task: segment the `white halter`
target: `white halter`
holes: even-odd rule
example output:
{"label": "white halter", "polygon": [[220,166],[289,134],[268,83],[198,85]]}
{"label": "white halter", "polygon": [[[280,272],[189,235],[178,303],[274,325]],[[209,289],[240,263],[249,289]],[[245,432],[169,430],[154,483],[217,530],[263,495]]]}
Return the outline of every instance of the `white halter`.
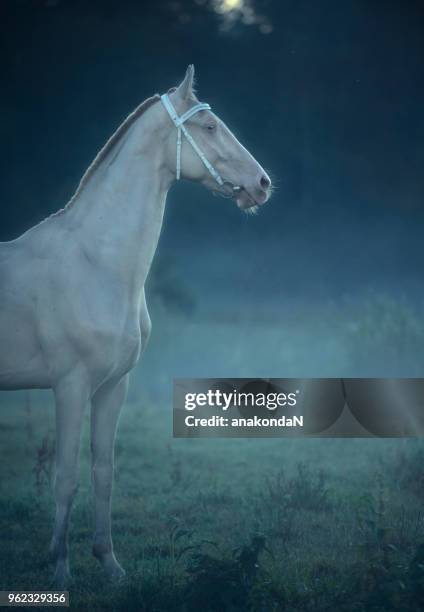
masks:
{"label": "white halter", "polygon": [[181,173],[181,155],[182,139],[181,132],[183,132],[187,140],[198,155],[205,166],[215,180],[219,185],[223,185],[224,183],[223,179],[207,159],[190,134],[184,124],[186,121],[196,113],[202,110],[210,110],[211,108],[209,104],[205,103],[198,103],[187,111],[180,117],[178,115],[174,107],[171,102],[168,94],[161,95],[161,100],[177,130],[176,172],[176,179],[179,180]]}

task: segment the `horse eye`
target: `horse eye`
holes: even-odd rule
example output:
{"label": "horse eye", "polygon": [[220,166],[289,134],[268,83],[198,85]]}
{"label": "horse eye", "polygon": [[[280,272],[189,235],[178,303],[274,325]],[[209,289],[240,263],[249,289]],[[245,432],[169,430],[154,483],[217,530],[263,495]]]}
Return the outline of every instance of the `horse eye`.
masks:
{"label": "horse eye", "polygon": [[207,129],[209,132],[213,132],[214,131],[216,126],[214,125],[216,124],[209,124],[207,125]]}

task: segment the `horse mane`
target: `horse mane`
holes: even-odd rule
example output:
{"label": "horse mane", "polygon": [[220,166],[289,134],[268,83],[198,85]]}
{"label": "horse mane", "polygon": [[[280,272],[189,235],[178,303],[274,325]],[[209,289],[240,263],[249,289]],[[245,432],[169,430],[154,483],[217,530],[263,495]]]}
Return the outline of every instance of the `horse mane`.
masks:
{"label": "horse mane", "polygon": [[154,104],[160,99],[160,94],[155,94],[145,100],[132,112],[128,116],[119,126],[98,153],[83,175],[75,192],[64,208],[49,216],[52,217],[62,214],[72,206],[92,176],[116,145],[127,132],[137,119],[142,115]]}

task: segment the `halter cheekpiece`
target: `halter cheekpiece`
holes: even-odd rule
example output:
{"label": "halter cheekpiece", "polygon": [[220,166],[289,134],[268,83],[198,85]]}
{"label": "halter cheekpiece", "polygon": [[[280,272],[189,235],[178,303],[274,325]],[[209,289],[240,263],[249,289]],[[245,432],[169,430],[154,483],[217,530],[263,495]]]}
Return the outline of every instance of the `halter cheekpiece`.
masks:
{"label": "halter cheekpiece", "polygon": [[181,173],[181,160],[182,134],[183,134],[212,176],[219,185],[223,185],[224,183],[223,179],[207,159],[190,134],[184,124],[191,117],[198,112],[204,110],[211,110],[210,104],[204,103],[198,103],[185,112],[182,116],[179,117],[170,99],[168,94],[161,95],[161,100],[171,119],[177,129],[176,169],[176,179],[179,180]]}

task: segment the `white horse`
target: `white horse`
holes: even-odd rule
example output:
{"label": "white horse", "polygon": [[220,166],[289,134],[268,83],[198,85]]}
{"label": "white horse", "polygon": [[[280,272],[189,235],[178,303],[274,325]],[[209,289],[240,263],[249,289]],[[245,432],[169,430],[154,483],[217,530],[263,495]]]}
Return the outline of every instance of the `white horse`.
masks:
{"label": "white horse", "polygon": [[264,170],[206,104],[199,103],[193,91],[194,68],[190,65],[181,84],[163,96],[156,95],[143,102],[121,125],[99,153],[84,175],[76,192],[64,209],[54,214],[15,240],[0,244],[0,390],[39,388],[53,390],[56,404],[56,463],[55,482],[56,516],[50,551],[56,564],[55,585],[64,587],[69,577],[67,533],[72,502],[76,491],[81,427],[86,405],[91,401],[91,434],[92,472],[95,501],[95,526],[93,553],[99,559],[110,578],[119,578],[125,573],[115,558],[111,535],[111,498],[113,474],[113,448],[118,419],[126,394],[129,374],[147,343],[151,326],[145,299],[144,287],[160,234],[167,192],[177,177],[197,182],[225,196],[233,197],[241,209],[251,209],[265,203],[270,195],[271,181]]}

